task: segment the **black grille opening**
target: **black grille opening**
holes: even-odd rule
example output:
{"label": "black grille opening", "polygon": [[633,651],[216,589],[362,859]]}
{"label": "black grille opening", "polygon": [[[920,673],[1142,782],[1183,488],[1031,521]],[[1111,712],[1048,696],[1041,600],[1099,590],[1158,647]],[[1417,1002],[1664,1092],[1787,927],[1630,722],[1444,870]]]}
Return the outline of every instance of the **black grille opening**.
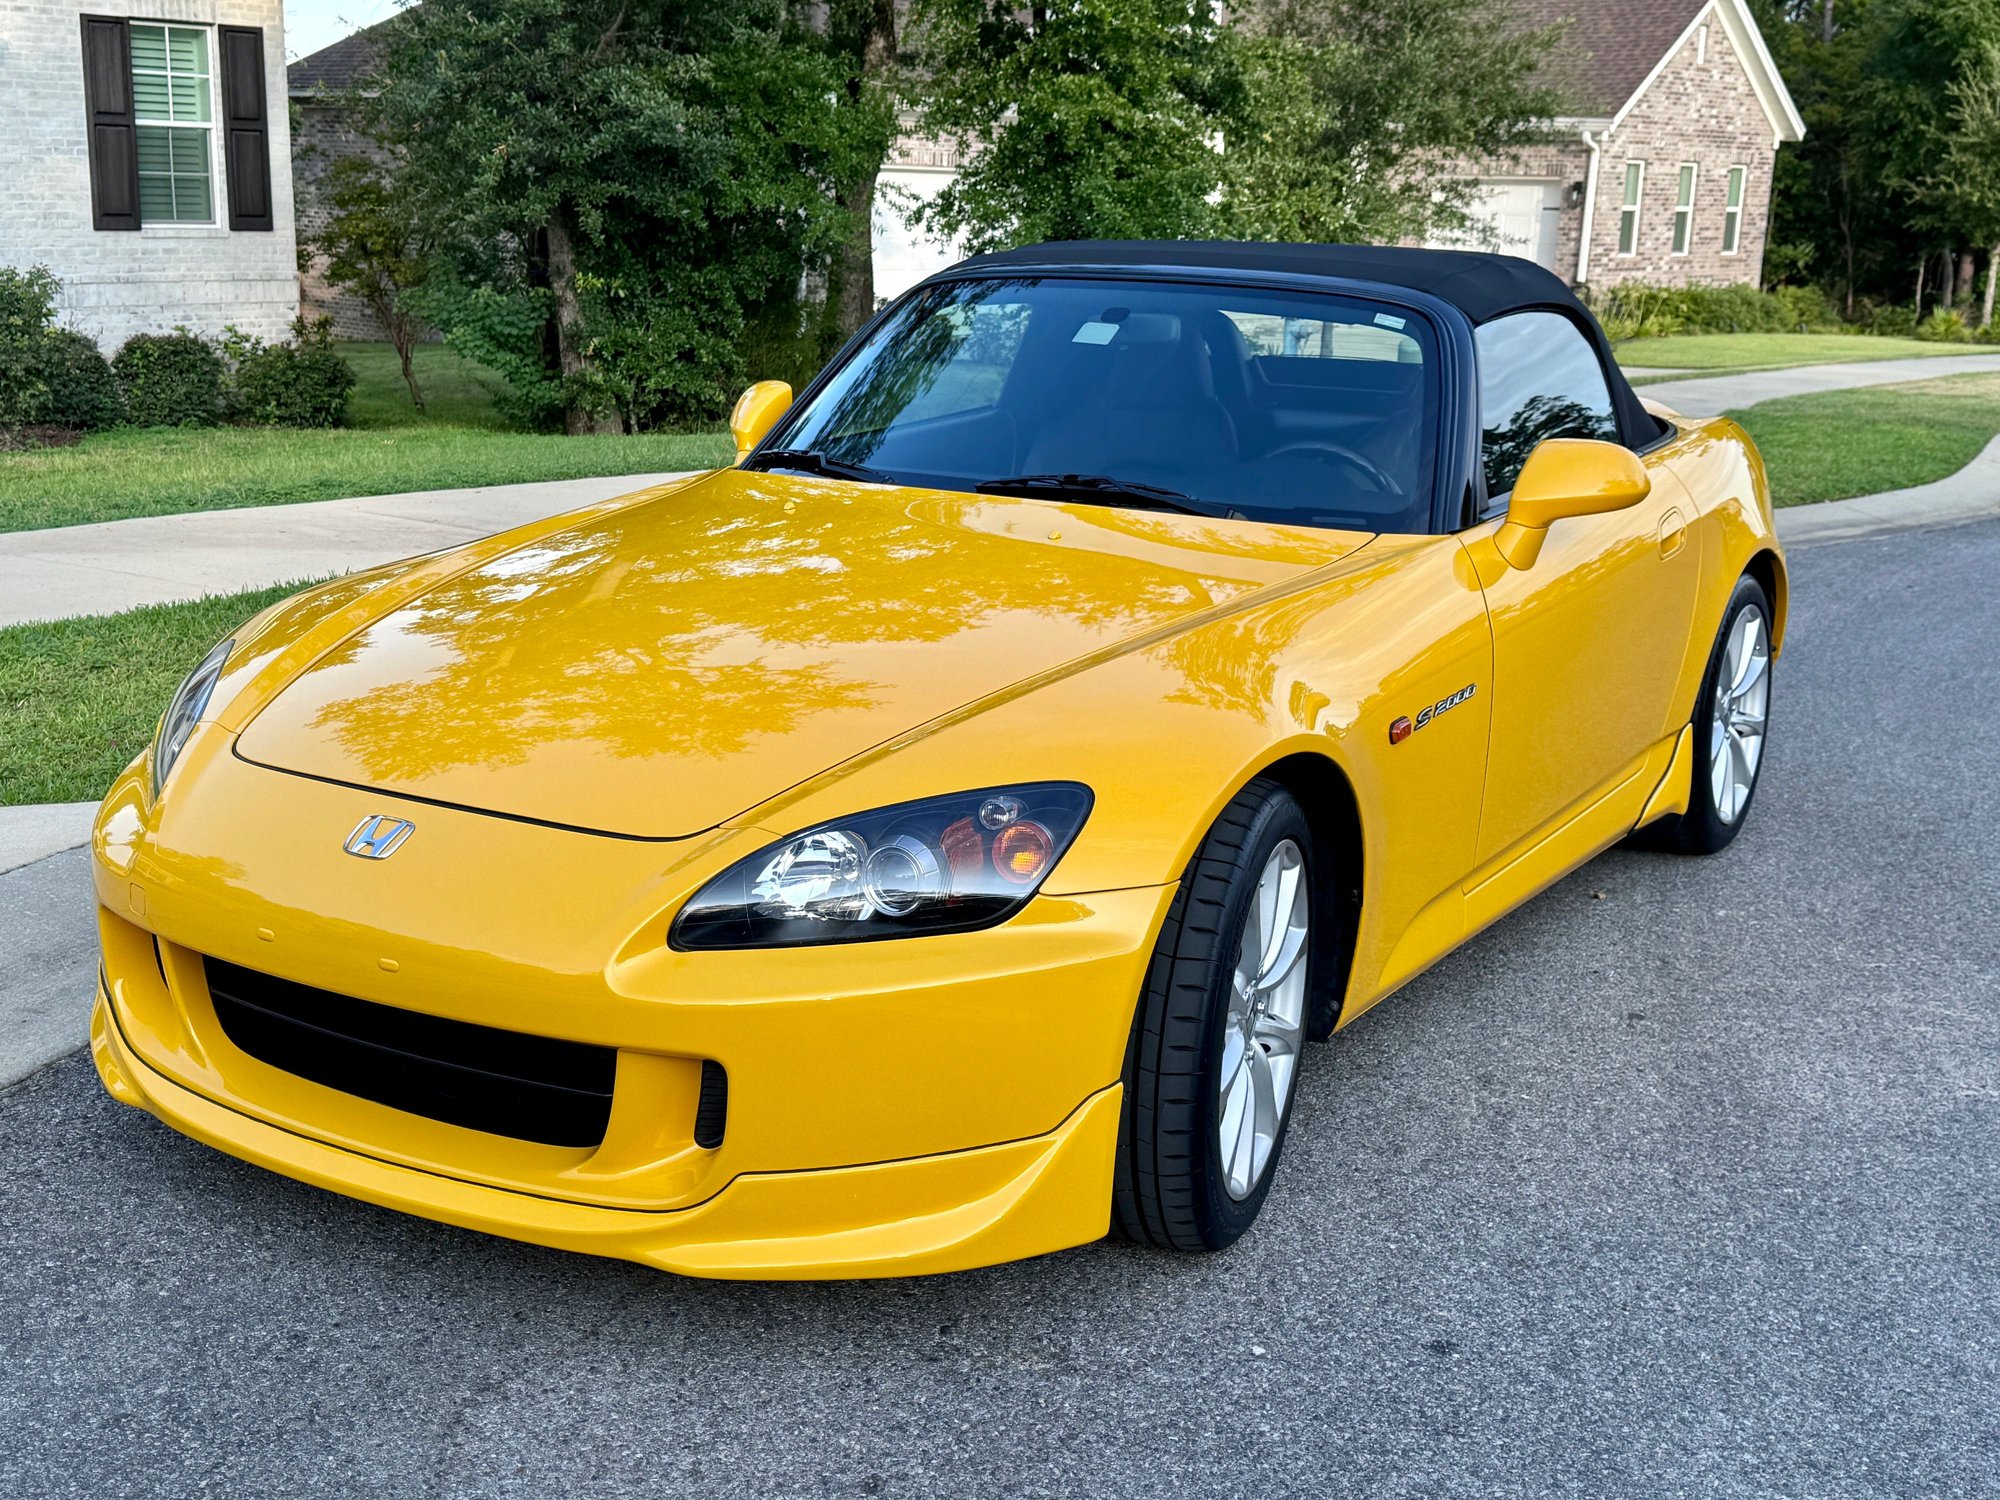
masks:
{"label": "black grille opening", "polygon": [[235,1046],[256,1059],[324,1086],[441,1122],[549,1145],[577,1147],[600,1144],[609,1120],[616,1069],[616,1049],[492,1028],[343,996],[206,958],[205,969],[214,1009],[225,1034]]}
{"label": "black grille opening", "polygon": [[697,1145],[709,1149],[719,1147],[723,1139],[726,1123],[728,1100],[728,1074],[721,1064],[713,1060],[703,1060],[694,1137]]}

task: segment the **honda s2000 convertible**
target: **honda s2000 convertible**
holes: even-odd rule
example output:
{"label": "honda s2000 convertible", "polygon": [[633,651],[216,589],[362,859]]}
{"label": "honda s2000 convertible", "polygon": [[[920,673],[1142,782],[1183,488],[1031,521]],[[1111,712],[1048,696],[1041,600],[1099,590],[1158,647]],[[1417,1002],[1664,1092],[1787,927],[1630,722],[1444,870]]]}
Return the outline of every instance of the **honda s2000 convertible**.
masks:
{"label": "honda s2000 convertible", "polygon": [[710,1277],[834,1277],[944,1271],[1046,1252],[1117,1232],[1167,1250],[1218,1250],[1246,1232],[1271,1188],[1311,1049],[1484,927],[1616,842],[1712,854],[1741,829],[1756,791],[1787,592],[1761,461],[1741,429],[1642,403],[1572,292],[1529,262],[1482,254],[1308,246],[1092,242],[1046,245],[966,260],[893,301],[805,391],[753,385],[734,411],[737,464],[307,591],[248,622],[197,664],[104,804],[93,838],[103,957],[92,1048],[107,1089],[196,1139],[312,1184],[460,1226]]}

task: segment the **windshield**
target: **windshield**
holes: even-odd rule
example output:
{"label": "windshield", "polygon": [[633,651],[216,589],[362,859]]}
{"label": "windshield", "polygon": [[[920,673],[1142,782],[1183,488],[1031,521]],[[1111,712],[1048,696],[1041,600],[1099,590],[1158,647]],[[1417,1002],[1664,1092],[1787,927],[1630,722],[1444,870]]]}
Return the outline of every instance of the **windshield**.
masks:
{"label": "windshield", "polygon": [[955,281],[921,289],[898,307],[810,401],[788,416],[752,466],[838,474],[931,488],[994,491],[1370,531],[1429,532],[1438,381],[1435,335],[1423,315],[1390,304],[1336,295],[1175,283],[1047,278]]}

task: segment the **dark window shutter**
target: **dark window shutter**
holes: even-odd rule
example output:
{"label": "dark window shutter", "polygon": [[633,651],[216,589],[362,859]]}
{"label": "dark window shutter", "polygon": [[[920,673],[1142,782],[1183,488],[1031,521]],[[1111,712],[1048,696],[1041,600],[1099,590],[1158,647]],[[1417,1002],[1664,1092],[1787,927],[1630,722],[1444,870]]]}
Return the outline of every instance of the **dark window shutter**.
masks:
{"label": "dark window shutter", "polygon": [[229,227],[233,230],[273,231],[274,227],[269,158],[269,125],[266,94],[263,34],[260,28],[222,26],[218,28]]}
{"label": "dark window shutter", "polygon": [[87,128],[94,228],[98,230],[137,230],[140,226],[135,131],[127,23],[122,19],[86,15],[81,18]]}

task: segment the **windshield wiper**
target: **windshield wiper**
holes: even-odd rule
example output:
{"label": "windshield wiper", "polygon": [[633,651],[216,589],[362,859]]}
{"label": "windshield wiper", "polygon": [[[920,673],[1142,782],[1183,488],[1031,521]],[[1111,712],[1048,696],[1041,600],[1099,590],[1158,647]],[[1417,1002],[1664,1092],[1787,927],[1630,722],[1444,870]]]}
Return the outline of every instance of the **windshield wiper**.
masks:
{"label": "windshield wiper", "polygon": [[814,450],[792,449],[777,449],[758,454],[746,468],[754,465],[755,469],[783,468],[821,476],[867,482],[894,483],[892,479],[881,471],[827,456]]}
{"label": "windshield wiper", "polygon": [[1102,475],[1067,473],[1037,473],[984,481],[974,486],[976,492],[1041,498],[1054,496],[1088,502],[1121,503],[1140,508],[1211,517],[1217,514],[1181,491]]}

